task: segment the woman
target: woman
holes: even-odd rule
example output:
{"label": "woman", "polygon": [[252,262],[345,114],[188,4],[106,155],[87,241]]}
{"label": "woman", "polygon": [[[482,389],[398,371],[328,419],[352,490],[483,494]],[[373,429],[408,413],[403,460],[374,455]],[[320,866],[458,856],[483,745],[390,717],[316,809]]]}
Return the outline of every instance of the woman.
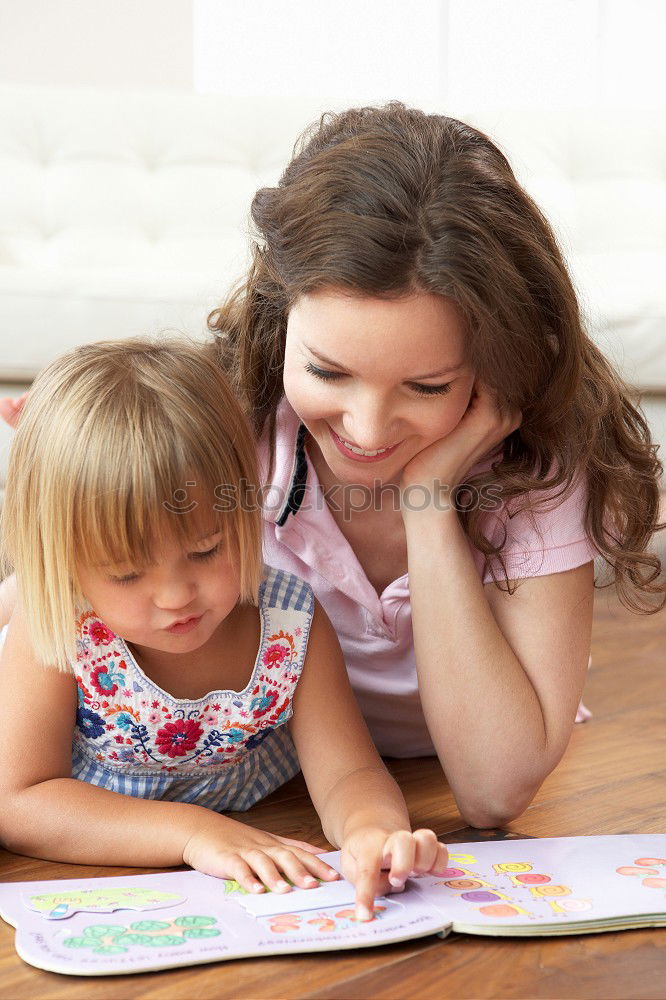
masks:
{"label": "woman", "polygon": [[589,656],[596,554],[613,568],[620,598],[634,610],[649,610],[651,594],[664,603],[658,558],[644,551],[657,525],[659,464],[644,417],[632,404],[626,387],[583,330],[576,295],[547,220],[515,180],[507,160],[485,135],[455,120],[393,105],[327,116],[306,134],[277,187],[259,190],[251,208],[259,236],[247,281],[210,319],[226,365],[260,435],[267,488],[263,493],[266,560],[308,579],[339,634],[353,686],[380,752],[401,757],[436,753],[465,821],[479,827],[496,827],[520,814],[565,752],[582,692]]}

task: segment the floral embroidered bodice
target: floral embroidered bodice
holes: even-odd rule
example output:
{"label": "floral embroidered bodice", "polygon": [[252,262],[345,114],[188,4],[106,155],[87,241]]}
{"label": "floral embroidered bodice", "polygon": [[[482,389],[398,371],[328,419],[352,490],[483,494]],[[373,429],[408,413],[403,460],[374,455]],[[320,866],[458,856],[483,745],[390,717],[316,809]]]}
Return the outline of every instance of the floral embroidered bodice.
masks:
{"label": "floral embroidered bodice", "polygon": [[[288,573],[268,568],[258,594],[262,636],[250,680],[242,692],[218,689],[195,701],[171,697],[144,674],[124,640],[108,628],[91,609],[82,612],[77,622],[77,658],[74,666],[78,689],[78,713],[73,745],[74,776],[108,787],[111,775],[196,777],[229,772],[251,755],[291,717],[294,693],[303,666],[313,611],[313,597],[309,586]],[[296,754],[286,746],[286,726],[280,740],[282,752]],[[146,794],[145,781],[143,789],[129,789],[131,794]],[[284,767],[294,773],[299,768],[286,761]]]}

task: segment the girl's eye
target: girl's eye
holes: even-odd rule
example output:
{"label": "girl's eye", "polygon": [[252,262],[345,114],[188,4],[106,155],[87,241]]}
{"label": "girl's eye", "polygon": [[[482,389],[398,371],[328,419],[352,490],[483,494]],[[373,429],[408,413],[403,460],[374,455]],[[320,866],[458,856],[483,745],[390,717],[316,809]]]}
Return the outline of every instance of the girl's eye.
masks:
{"label": "girl's eye", "polygon": [[426,385],[417,383],[413,383],[411,387],[417,394],[425,396],[437,396],[447,394],[451,389],[451,383],[439,385]]}
{"label": "girl's eye", "polygon": [[123,577],[117,577],[111,576],[110,579],[113,583],[124,585],[129,584],[139,579],[139,574],[133,573],[135,574],[129,574]]}
{"label": "girl's eye", "polygon": [[330,381],[338,379],[342,377],[342,373],[332,371],[319,368],[309,362],[305,366],[305,370],[315,377],[325,381]]}
{"label": "girl's eye", "polygon": [[189,558],[195,561],[205,561],[213,557],[219,552],[222,543],[218,543],[212,548],[203,552],[193,552],[189,554]]}

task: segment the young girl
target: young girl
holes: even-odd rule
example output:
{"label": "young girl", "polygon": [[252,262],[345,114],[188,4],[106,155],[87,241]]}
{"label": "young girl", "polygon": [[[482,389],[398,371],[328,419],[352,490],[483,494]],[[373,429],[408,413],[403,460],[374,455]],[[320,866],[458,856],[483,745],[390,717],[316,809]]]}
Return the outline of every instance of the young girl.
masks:
{"label": "young girl", "polygon": [[645,549],[657,526],[660,464],[644,418],[619,378],[584,331],[573,286],[548,222],[515,179],[506,158],[485,135],[456,120],[394,105],[325,116],[305,137],[277,187],[259,190],[251,207],[259,238],[246,284],[210,318],[223,358],[262,442],[266,483],[265,552],[269,563],[308,579],[338,633],[355,693],[380,753],[398,756],[437,754],[464,818],[475,826],[498,826],[521,813],[565,752],[584,684],[590,648],[595,555],[610,564],[623,602],[638,611],[664,606],[659,559]]}
{"label": "young girl", "polygon": [[288,572],[262,567],[260,510],[251,498],[257,479],[254,441],[211,348],[180,341],[130,341],[89,344],[52,363],[37,379],[21,417],[12,450],[3,515],[3,544],[17,575],[19,600],[8,629],[0,673],[0,720],[6,751],[0,776],[0,839],[9,850],[74,863],[159,867],[186,864],[216,876],[234,878],[249,891],[287,891],[287,880],[304,889],[336,876],[310,845],[256,830],[220,814],[223,809],[247,809],[302,769],[328,839],[342,848],[345,874],[356,883],[358,917],[369,920],[374,893],[446,864],[446,852],[430,830],[411,832],[403,798],[377,755],[351,693],[336,637],[307,584]]}

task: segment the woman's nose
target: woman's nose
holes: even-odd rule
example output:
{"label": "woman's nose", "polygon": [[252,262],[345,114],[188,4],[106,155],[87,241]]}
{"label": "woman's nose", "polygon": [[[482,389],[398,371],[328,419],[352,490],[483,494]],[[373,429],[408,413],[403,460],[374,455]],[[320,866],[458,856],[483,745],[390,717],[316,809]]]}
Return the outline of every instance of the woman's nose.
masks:
{"label": "woman's nose", "polygon": [[364,450],[373,450],[384,447],[392,443],[388,438],[392,419],[387,402],[378,394],[364,393],[366,394],[356,394],[350,399],[348,408],[342,422],[345,433],[349,442]]}

